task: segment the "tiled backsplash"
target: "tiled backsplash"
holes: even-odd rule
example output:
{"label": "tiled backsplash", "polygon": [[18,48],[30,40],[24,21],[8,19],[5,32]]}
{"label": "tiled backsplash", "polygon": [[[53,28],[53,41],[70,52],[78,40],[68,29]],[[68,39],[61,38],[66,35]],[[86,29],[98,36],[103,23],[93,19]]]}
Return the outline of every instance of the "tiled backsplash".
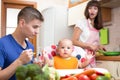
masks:
{"label": "tiled backsplash", "polygon": [[105,45],[106,49],[112,51],[110,50],[115,50],[119,48],[120,44],[120,7],[116,7],[118,8],[113,8],[112,11],[112,21],[110,23],[112,24],[106,27],[109,29],[109,44]]}

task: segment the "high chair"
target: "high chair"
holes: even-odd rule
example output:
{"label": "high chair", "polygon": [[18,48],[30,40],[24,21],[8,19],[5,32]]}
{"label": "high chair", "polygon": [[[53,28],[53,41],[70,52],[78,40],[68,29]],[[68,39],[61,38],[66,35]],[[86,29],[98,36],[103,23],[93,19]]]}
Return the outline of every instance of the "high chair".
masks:
{"label": "high chair", "polygon": [[[43,49],[46,54],[48,54],[48,56],[51,60],[53,56],[58,55],[56,52],[57,45],[49,45],[51,46],[47,46]],[[82,48],[76,46],[75,45],[73,49],[72,56],[73,56],[77,58],[79,60],[85,57],[85,53],[86,54]]]}

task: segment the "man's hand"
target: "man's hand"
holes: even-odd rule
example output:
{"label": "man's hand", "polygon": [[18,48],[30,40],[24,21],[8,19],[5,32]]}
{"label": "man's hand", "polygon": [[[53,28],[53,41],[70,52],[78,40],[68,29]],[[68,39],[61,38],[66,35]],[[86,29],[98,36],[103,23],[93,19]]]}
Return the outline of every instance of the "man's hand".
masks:
{"label": "man's hand", "polygon": [[21,54],[18,59],[21,63],[22,65],[27,63],[31,61],[33,57],[34,53],[33,53],[32,49],[27,49],[29,50],[24,50]]}

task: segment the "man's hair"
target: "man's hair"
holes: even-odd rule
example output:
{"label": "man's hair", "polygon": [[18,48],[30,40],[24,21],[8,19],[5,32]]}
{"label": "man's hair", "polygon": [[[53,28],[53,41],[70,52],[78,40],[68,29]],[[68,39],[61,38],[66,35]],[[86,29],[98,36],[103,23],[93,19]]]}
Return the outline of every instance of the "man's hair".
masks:
{"label": "man's hair", "polygon": [[19,12],[18,17],[18,24],[20,19],[24,19],[26,22],[27,23],[33,20],[33,19],[37,19],[41,21],[44,21],[44,19],[41,13],[36,9],[32,7],[29,6],[25,7]]}

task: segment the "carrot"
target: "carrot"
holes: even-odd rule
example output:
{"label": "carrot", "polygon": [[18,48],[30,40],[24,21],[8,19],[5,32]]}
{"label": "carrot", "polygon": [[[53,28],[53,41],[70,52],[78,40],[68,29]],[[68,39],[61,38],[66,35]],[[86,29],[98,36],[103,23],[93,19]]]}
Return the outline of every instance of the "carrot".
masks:
{"label": "carrot", "polygon": [[92,74],[97,72],[93,69],[88,69],[83,72],[78,74],[73,75],[78,78],[81,74],[84,74],[88,76],[92,75]]}
{"label": "carrot", "polygon": [[88,76],[89,76],[96,72],[94,69],[88,69],[83,72],[78,74],[76,74],[67,78],[61,79],[62,80],[76,80],[78,79],[73,79],[74,77],[79,78],[80,75],[84,74]]}
{"label": "carrot", "polygon": [[61,80],[79,80],[74,76],[69,76],[71,77],[60,79]]}

